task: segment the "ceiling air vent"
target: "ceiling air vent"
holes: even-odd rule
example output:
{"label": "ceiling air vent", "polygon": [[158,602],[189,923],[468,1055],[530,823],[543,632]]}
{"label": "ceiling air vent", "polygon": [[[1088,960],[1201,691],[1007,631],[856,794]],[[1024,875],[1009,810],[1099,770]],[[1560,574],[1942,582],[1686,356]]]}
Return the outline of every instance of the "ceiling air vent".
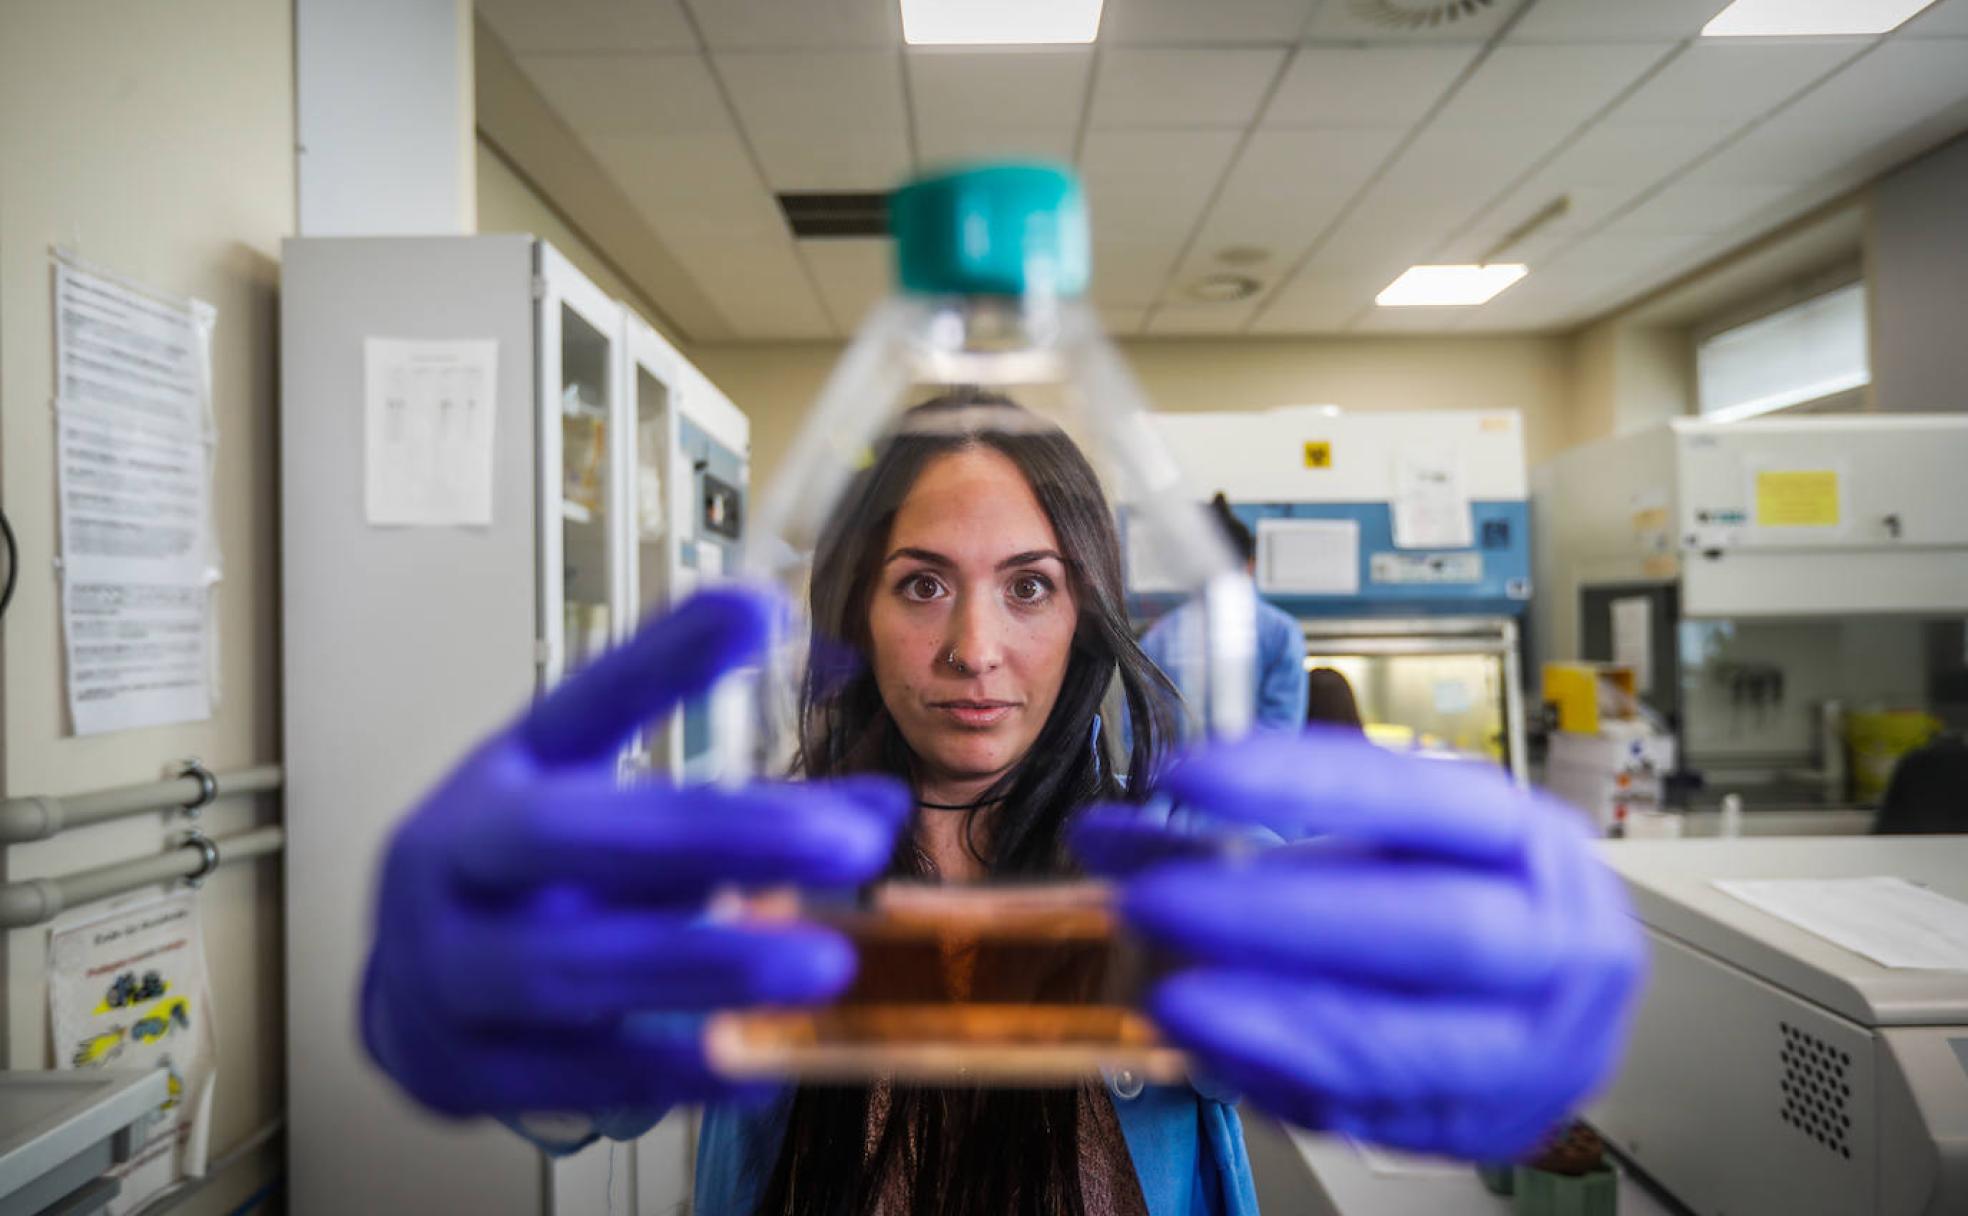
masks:
{"label": "ceiling air vent", "polygon": [[863,192],[819,192],[779,193],[776,197],[794,236],[801,239],[856,238],[888,236],[888,193],[884,191]]}
{"label": "ceiling air vent", "polygon": [[1446,27],[1459,21],[1481,15],[1494,6],[1494,0],[1350,0],[1349,7],[1356,16],[1370,23],[1391,29],[1415,31]]}

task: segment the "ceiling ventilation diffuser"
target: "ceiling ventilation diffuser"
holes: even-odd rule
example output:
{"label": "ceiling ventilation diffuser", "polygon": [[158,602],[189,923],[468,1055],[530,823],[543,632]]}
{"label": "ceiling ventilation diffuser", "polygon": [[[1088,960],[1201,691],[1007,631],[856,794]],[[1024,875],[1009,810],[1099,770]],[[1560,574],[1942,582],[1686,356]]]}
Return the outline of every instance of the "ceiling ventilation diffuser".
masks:
{"label": "ceiling ventilation diffuser", "polygon": [[884,237],[888,235],[888,193],[884,191],[860,192],[786,192],[775,196],[795,238],[853,238]]}
{"label": "ceiling ventilation diffuser", "polygon": [[1365,21],[1385,28],[1407,31],[1417,31],[1441,28],[1484,13],[1493,7],[1495,0],[1349,0],[1349,8],[1354,15]]}

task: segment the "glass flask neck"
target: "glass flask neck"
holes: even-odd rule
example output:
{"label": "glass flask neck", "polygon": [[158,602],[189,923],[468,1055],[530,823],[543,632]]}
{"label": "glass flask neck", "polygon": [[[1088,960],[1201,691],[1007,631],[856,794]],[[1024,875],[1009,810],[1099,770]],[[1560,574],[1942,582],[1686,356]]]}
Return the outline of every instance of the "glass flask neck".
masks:
{"label": "glass flask neck", "polygon": [[1050,293],[1035,291],[1018,296],[998,295],[906,296],[905,305],[914,315],[909,326],[918,379],[930,383],[1005,386],[1057,381],[1063,378],[1062,356],[1067,313],[1082,306],[1077,299],[1064,300]]}

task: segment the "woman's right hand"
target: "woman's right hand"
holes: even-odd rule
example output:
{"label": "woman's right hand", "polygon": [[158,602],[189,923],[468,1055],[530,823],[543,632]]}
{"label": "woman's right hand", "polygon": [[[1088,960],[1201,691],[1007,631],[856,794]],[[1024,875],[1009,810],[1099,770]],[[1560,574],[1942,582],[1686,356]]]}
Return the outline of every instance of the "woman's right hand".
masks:
{"label": "woman's right hand", "polygon": [[777,604],[755,593],[725,588],[699,595],[567,680],[510,727],[487,739],[422,800],[395,834],[384,863],[374,940],[360,1001],[367,1050],[418,1102],[448,1115],[578,1112],[706,1099],[731,1092],[704,1064],[698,1014],[720,1007],[821,1001],[850,982],[856,961],[846,941],[819,927],[745,928],[711,921],[702,914],[708,893],[725,884],[856,885],[882,870],[909,809],[902,786],[879,778],[802,785],[765,782],[739,788],[616,785],[615,756],[630,735],[760,651]]}

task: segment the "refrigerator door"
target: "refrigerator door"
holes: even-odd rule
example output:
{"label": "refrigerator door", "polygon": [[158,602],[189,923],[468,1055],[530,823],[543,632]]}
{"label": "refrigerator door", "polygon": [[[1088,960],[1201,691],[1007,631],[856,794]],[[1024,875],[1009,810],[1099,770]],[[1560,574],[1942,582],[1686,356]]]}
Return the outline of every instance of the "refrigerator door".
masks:
{"label": "refrigerator door", "polygon": [[[621,636],[626,637],[643,619],[666,610],[679,595],[675,573],[678,561],[677,482],[690,477],[690,465],[679,461],[677,431],[685,362],[674,348],[640,318],[630,314],[625,321],[622,424],[624,551],[627,599],[620,607]],[[652,724],[633,747],[632,766],[639,770],[678,771],[681,758],[681,726],[673,720]]]}
{"label": "refrigerator door", "polygon": [[608,647],[616,635],[619,608],[628,596],[622,557],[624,521],[615,443],[620,442],[619,407],[622,397],[623,310],[548,245],[538,244],[539,430],[540,619],[543,644],[542,689]]}

